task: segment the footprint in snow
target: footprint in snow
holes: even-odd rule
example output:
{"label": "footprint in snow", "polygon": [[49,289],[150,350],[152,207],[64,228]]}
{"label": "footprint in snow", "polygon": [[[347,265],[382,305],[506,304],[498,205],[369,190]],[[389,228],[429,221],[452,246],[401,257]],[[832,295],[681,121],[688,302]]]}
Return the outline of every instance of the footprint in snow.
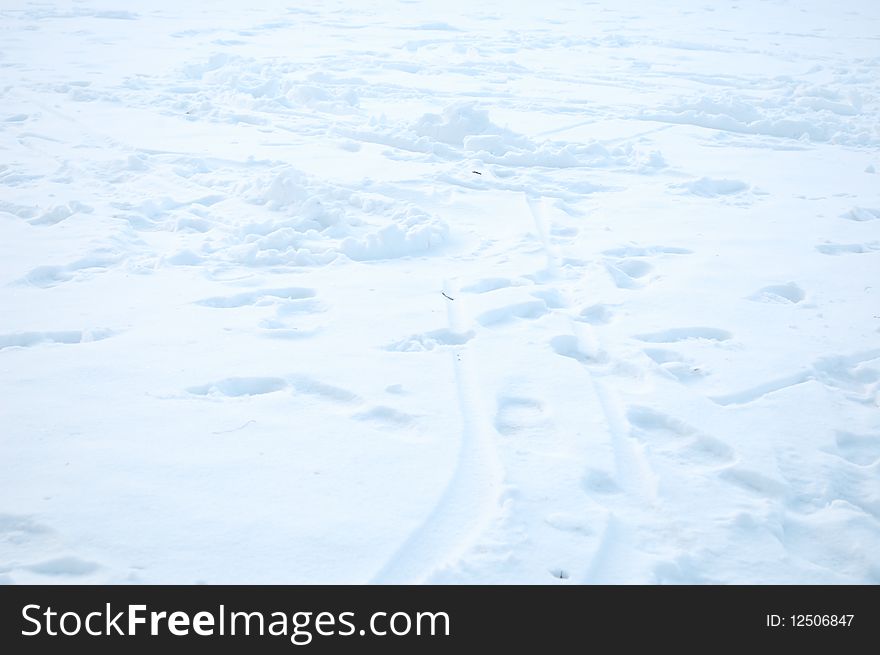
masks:
{"label": "footprint in snow", "polygon": [[472,339],[475,335],[474,331],[457,332],[447,328],[432,331],[419,334],[415,334],[386,346],[385,350],[396,352],[419,352],[430,351],[443,346],[450,346],[463,345]]}
{"label": "footprint in snow", "polygon": [[631,406],[627,412],[627,418],[632,428],[632,435],[647,445],[652,453],[663,457],[678,464],[687,466],[700,465],[715,467],[730,464],[735,458],[733,449],[721,440],[702,433],[695,428],[680,420],[649,407],[641,406]]}
{"label": "footprint in snow", "polygon": [[651,333],[635,335],[635,338],[648,343],[672,343],[695,339],[714,341],[720,342],[732,339],[732,334],[726,330],[707,327],[686,327],[682,328],[672,328]]}
{"label": "footprint in snow", "polygon": [[589,323],[595,325],[603,325],[609,323],[612,319],[614,314],[609,305],[598,303],[582,309],[575,319],[581,322]]}
{"label": "footprint in snow", "polygon": [[460,291],[467,293],[481,294],[508,287],[515,286],[515,282],[508,278],[498,277],[480,279],[472,284],[462,287]]}
{"label": "footprint in snow", "polygon": [[548,307],[546,302],[542,300],[520,302],[490,310],[483,313],[476,317],[477,322],[484,327],[491,327],[500,326],[514,321],[518,319],[531,320],[539,318],[548,312]]}
{"label": "footprint in snow", "polygon": [[859,434],[843,431],[838,431],[835,436],[836,452],[839,456],[851,463],[860,466],[869,467],[880,461],[880,434]]}
{"label": "footprint in snow", "polygon": [[317,294],[313,289],[297,287],[275,289],[261,289],[228,296],[218,296],[197,301],[197,304],[215,308],[238,308],[248,306],[259,306],[276,303],[286,300],[299,300],[312,298]]}
{"label": "footprint in snow", "polygon": [[23,332],[0,335],[0,350],[8,348],[28,348],[46,344],[79,344],[104,340],[118,334],[117,331],[105,329],[55,331],[47,332]]}
{"label": "footprint in snow", "polygon": [[415,420],[415,416],[406,413],[387,406],[377,406],[370,409],[355,414],[351,417],[357,420],[377,423],[387,427],[404,427],[410,424]]}
{"label": "footprint in snow", "polygon": [[784,304],[795,304],[804,300],[805,296],[805,292],[795,282],[789,282],[785,284],[771,285],[763,287],[748,297],[749,300],[758,302]]}
{"label": "footprint in snow", "polygon": [[849,254],[862,254],[880,251],[880,242],[874,241],[873,242],[844,244],[822,244],[815,246],[820,253],[833,256]]}
{"label": "footprint in snow", "polygon": [[646,348],[643,352],[664,372],[678,381],[686,384],[698,381],[709,375],[709,371],[693,361],[674,351],[660,348]]}
{"label": "footprint in snow", "polygon": [[640,259],[622,259],[614,261],[610,260],[605,262],[605,267],[617,287],[623,289],[637,289],[643,287],[648,280],[648,276],[654,270],[652,265]]}
{"label": "footprint in snow", "polygon": [[649,246],[645,247],[633,245],[628,245],[603,251],[603,254],[612,257],[622,258],[631,257],[644,257],[668,255],[678,255],[691,254],[694,252],[685,248],[661,246]]}
{"label": "footprint in snow", "polygon": [[859,222],[880,219],[880,209],[859,207],[855,207],[841,216],[844,218]]}
{"label": "footprint in snow", "polygon": [[191,394],[199,396],[210,397],[220,396],[225,397],[246,397],[267,394],[285,389],[289,385],[284,379],[275,377],[233,377],[201,385],[189,387],[187,391]]}
{"label": "footprint in snow", "polygon": [[652,278],[654,267],[647,259],[673,255],[692,254],[690,250],[676,247],[654,246],[645,247],[633,245],[621,246],[603,251],[606,256],[605,267],[617,287],[623,289],[637,289],[646,285]]}
{"label": "footprint in snow", "polygon": [[510,436],[538,431],[549,423],[543,404],[539,401],[531,398],[506,395],[499,397],[494,426],[499,433],[506,436]]}
{"label": "footprint in snow", "polygon": [[573,359],[583,364],[597,364],[606,361],[606,355],[603,351],[595,352],[590,352],[581,344],[576,336],[568,334],[553,337],[550,342],[550,346],[556,354]]}
{"label": "footprint in snow", "polygon": [[589,469],[585,474],[582,481],[582,485],[585,492],[589,495],[599,494],[603,495],[620,493],[621,488],[610,474],[605,471],[597,469]]}
{"label": "footprint in snow", "polygon": [[25,566],[25,569],[35,573],[55,577],[73,577],[86,575],[94,572],[101,568],[99,564],[76,557],[70,556],[64,556]]}

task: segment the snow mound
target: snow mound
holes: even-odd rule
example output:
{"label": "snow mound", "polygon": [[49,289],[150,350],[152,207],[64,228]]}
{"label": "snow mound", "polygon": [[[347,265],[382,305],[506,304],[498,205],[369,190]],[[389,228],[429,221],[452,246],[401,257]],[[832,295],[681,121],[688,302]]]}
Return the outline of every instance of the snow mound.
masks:
{"label": "snow mound", "polygon": [[392,223],[375,231],[370,232],[362,237],[349,237],[342,242],[342,251],[351,259],[361,261],[397,258],[412,255],[425,254],[443,244],[449,236],[449,229],[446,223],[414,207],[410,207],[393,215]]}
{"label": "snow mound", "polygon": [[489,110],[480,106],[476,101],[461,101],[449,105],[440,113],[427,113],[411,122],[404,121],[388,124],[383,118],[370,120],[369,129],[339,129],[339,135],[346,138],[371,142],[426,155],[429,160],[478,160],[484,163],[521,168],[530,167],[553,168],[595,167],[628,167],[643,173],[665,167],[665,161],[658,151],[645,152],[628,144],[609,149],[596,141],[578,142],[544,140],[538,141],[499,125],[491,120]]}
{"label": "snow mound", "polygon": [[274,172],[242,183],[237,190],[247,202],[265,207],[268,211],[264,220],[248,222],[232,230],[226,237],[221,247],[209,246],[209,250],[224,260],[252,266],[311,266],[328,264],[341,255],[357,261],[381,260],[429,253],[444,243],[449,235],[449,227],[443,220],[410,203],[402,202],[381,194],[352,189],[318,180],[293,167],[284,167]]}
{"label": "snow mound", "polygon": [[730,179],[715,179],[704,177],[684,185],[683,188],[694,195],[708,198],[736,194],[745,191],[750,187],[746,183],[740,180]]}
{"label": "snow mound", "polygon": [[[819,88],[782,81],[776,94],[763,99],[730,92],[709,96],[701,96],[689,101],[669,104],[654,111],[644,111],[639,115],[644,119],[698,126],[727,132],[848,145],[880,145],[880,135],[869,114],[862,114],[863,104],[861,98],[852,91],[836,91],[833,84]],[[798,98],[793,103],[792,96]]]}

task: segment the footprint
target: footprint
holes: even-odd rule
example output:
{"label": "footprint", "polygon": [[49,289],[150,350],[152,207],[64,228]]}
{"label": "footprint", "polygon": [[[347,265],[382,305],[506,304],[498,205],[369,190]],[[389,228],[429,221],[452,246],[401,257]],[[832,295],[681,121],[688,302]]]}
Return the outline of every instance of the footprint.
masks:
{"label": "footprint", "polygon": [[859,222],[880,219],[880,209],[855,207],[841,216],[844,218]]}
{"label": "footprint", "polygon": [[696,432],[694,428],[679,420],[648,407],[642,406],[632,406],[627,411],[627,418],[631,425],[647,432],[668,434],[677,437],[692,435]]}
{"label": "footprint", "polygon": [[547,307],[551,309],[557,309],[566,307],[567,304],[562,293],[557,289],[543,289],[532,292],[531,295],[544,301]]}
{"label": "footprint", "polygon": [[586,493],[590,495],[595,494],[614,494],[618,493],[622,490],[610,474],[604,471],[596,469],[589,469],[584,476],[582,484]]}
{"label": "footprint", "polygon": [[677,255],[692,254],[693,251],[684,248],[657,246],[643,247],[631,245],[605,250],[603,254],[613,257],[643,257],[670,254]]}
{"label": "footprint", "polygon": [[653,271],[653,267],[648,263],[639,259],[625,259],[613,262],[606,260],[605,265],[615,284],[618,288],[627,289],[635,289],[644,286],[645,281],[643,279]]}
{"label": "footprint", "polygon": [[722,395],[710,396],[709,399],[720,405],[742,405],[756,401],[766,396],[815,379],[814,374],[810,371],[802,371],[797,373],[765,382],[756,386],[740,391]]}
{"label": "footprint", "polygon": [[[22,219],[30,219],[36,216],[38,212],[37,207],[33,206],[20,205],[4,201],[0,201],[0,212],[7,213]],[[1,165],[0,166],[0,174],[2,174],[6,167]]]}
{"label": "footprint", "polygon": [[834,573],[840,579],[858,580],[868,584],[880,584],[880,573],[877,569],[876,547],[869,546],[876,542],[877,518],[843,499],[835,499],[811,514],[800,514],[793,512],[785,512],[779,525],[778,536],[785,553],[802,561],[810,563],[815,569]]}
{"label": "footprint", "polygon": [[188,249],[183,249],[172,255],[165,258],[164,261],[174,266],[195,266],[199,265],[204,261],[204,257]]}
{"label": "footprint", "polygon": [[698,584],[702,585],[713,584],[720,584],[718,580],[705,576],[704,569],[690,554],[684,553],[667,560],[661,560],[653,565],[653,577],[652,584],[665,585],[674,585],[678,584],[691,585]]}
{"label": "footprint", "polygon": [[548,309],[547,304],[541,300],[522,302],[490,310],[481,314],[476,318],[477,322],[485,327],[500,325],[508,323],[518,319],[535,319],[540,317],[547,313]]}
{"label": "footprint", "polygon": [[122,261],[124,255],[114,254],[103,255],[99,253],[75,261],[66,265],[49,265],[39,266],[33,269],[23,278],[17,281],[21,284],[46,288],[53,287],[76,278],[87,277],[95,273],[104,272],[110,267]]}
{"label": "footprint", "polygon": [[588,307],[582,310],[575,319],[576,320],[596,325],[607,324],[613,319],[613,313],[608,305],[599,303]]}
{"label": "footprint", "polygon": [[470,285],[461,288],[461,292],[480,294],[489,292],[507,287],[514,286],[514,282],[508,278],[498,278],[488,278],[480,280]]}
{"label": "footprint", "polygon": [[734,466],[725,469],[719,473],[719,477],[724,480],[741,488],[761,496],[769,498],[775,498],[784,496],[786,490],[785,485],[781,482],[770,478],[760,473],[755,471]]}
{"label": "footprint", "polygon": [[48,288],[71,280],[74,276],[67,266],[46,265],[33,268],[25,277],[20,280],[20,283],[26,284],[43,288]]}
{"label": "footprint", "polygon": [[594,534],[594,531],[587,519],[567,512],[555,512],[546,516],[544,520],[547,524],[556,529],[561,531],[574,533],[586,536]]}
{"label": "footprint", "polygon": [[300,329],[296,327],[292,327],[285,323],[276,319],[263,319],[259,324],[263,336],[270,338],[288,340],[296,340],[310,338],[316,336],[321,331],[318,329]]}
{"label": "footprint", "polygon": [[735,458],[735,453],[733,449],[725,443],[717,438],[702,434],[696,434],[691,442],[684,446],[681,451],[687,461],[699,463],[704,465],[717,466],[731,463]]}
{"label": "footprint", "polygon": [[877,480],[876,467],[838,467],[832,470],[822,498],[822,506],[840,500],[844,501],[870,515],[876,521],[880,521],[880,496],[877,492]]}
{"label": "footprint", "polygon": [[321,382],[305,376],[292,376],[289,380],[290,385],[296,393],[302,394],[315,395],[331,401],[348,403],[357,401],[359,396],[348,390]]}
{"label": "footprint", "polygon": [[[44,178],[44,175],[35,175],[16,172],[12,169],[6,167],[0,170],[0,184],[11,187],[15,187],[29,185]],[[21,136],[19,139],[21,143]]]}
{"label": "footprint", "polygon": [[28,221],[33,225],[54,225],[71,217],[78,213],[91,213],[95,210],[91,206],[75,201],[71,201],[66,205],[59,205],[35,218]]}
{"label": "footprint", "polygon": [[750,188],[748,184],[743,181],[735,179],[716,179],[705,177],[683,184],[672,185],[672,188],[682,189],[686,193],[705,198],[713,198],[721,196],[727,196],[742,193]]}
{"label": "footprint", "polygon": [[89,574],[101,568],[97,563],[91,562],[77,557],[69,556],[52,559],[23,567],[27,570],[44,575],[55,576],[80,576]]}
{"label": "footprint", "polygon": [[227,296],[213,297],[197,301],[197,304],[217,308],[236,308],[251,305],[261,305],[280,300],[295,300],[313,298],[316,294],[313,289],[296,287],[277,289],[264,289]]}
{"label": "footprint", "polygon": [[596,358],[592,356],[583,350],[580,345],[577,338],[573,335],[560,335],[551,339],[550,343],[551,347],[557,354],[574,359],[579,362],[584,363],[596,362]]}
{"label": "footprint", "polygon": [[402,427],[410,424],[415,420],[414,416],[386,406],[377,406],[368,410],[354,414],[352,418],[362,421],[370,421],[393,427]]}
{"label": "footprint", "polygon": [[805,297],[805,293],[795,282],[789,282],[785,284],[765,286],[747,298],[750,300],[768,303],[795,304],[801,302]]}
{"label": "footprint", "polygon": [[624,272],[630,278],[636,279],[644,277],[650,273],[654,268],[647,262],[642,259],[633,259],[622,259],[616,262],[616,267]]}
{"label": "footprint", "polygon": [[841,457],[854,464],[861,466],[869,466],[880,461],[880,435],[864,435],[841,431],[837,431],[835,438],[838,453]]}
{"label": "footprint", "polygon": [[880,251],[880,242],[870,242],[861,244],[827,244],[817,245],[816,249],[823,254],[835,256],[845,254],[859,254]]}
{"label": "footprint", "polygon": [[501,396],[498,400],[498,407],[494,424],[496,429],[500,434],[509,436],[537,430],[546,425],[547,420],[542,403],[534,399],[514,396]]}
{"label": "footprint", "polygon": [[[311,314],[326,311],[324,304],[314,298],[279,298],[280,302],[276,310],[276,315],[279,317],[292,316],[304,314]],[[257,302],[263,303],[268,298]]]}
{"label": "footprint", "polygon": [[58,206],[30,221],[31,225],[54,225],[72,216],[74,212],[72,212],[67,206]]}
{"label": "footprint", "polygon": [[0,335],[0,349],[19,347],[23,348],[32,347],[43,344],[55,343],[62,344],[77,344],[103,340],[118,334],[117,331],[106,329],[94,329],[96,330],[74,331],[40,332],[29,332]]}
{"label": "footprint", "polygon": [[820,358],[808,368],[782,377],[770,380],[741,391],[710,397],[712,401],[722,405],[747,404],[774,393],[808,382],[818,382],[829,388],[843,392],[850,399],[862,403],[873,403],[880,383],[880,370],[870,364],[880,358],[880,348],[847,355],[831,355]]}
{"label": "footprint", "polygon": [[203,217],[195,216],[175,216],[174,221],[173,232],[183,232],[204,234],[215,227],[215,223]]}
{"label": "footprint", "polygon": [[19,544],[38,536],[51,534],[52,530],[47,526],[34,521],[33,518],[27,515],[23,515],[0,513],[0,537],[4,541]]}
{"label": "footprint", "polygon": [[429,351],[441,346],[463,345],[472,339],[475,335],[474,331],[458,332],[446,328],[420,334],[416,334],[386,346],[384,350],[399,352],[420,352]]}
{"label": "footprint", "polygon": [[692,361],[674,351],[657,348],[646,348],[643,352],[651,359],[665,372],[680,382],[687,384],[701,379],[709,374],[707,370],[697,365]]}
{"label": "footprint", "polygon": [[697,429],[680,420],[648,407],[640,406],[631,406],[627,412],[627,417],[633,429],[634,436],[652,446],[655,451],[684,465],[692,465],[697,464],[713,466],[728,464],[734,459],[734,450],[719,439],[700,433]]}
{"label": "footprint", "polygon": [[678,363],[684,361],[680,354],[671,350],[656,348],[646,348],[643,352],[656,363],[661,365],[669,363]]}
{"label": "footprint", "polygon": [[187,388],[188,393],[203,396],[218,396],[236,397],[260,395],[282,390],[288,386],[284,379],[273,377],[233,377],[206,384]]}
{"label": "footprint", "polygon": [[703,327],[688,327],[684,328],[672,328],[648,334],[635,335],[635,338],[645,342],[654,343],[670,343],[683,341],[693,339],[701,339],[713,341],[724,341],[732,339],[732,334],[725,330],[715,328]]}
{"label": "footprint", "polygon": [[[96,563],[72,555],[71,550],[57,532],[48,526],[38,522],[28,515],[0,513],[0,570],[0,574],[13,572],[17,570],[58,578],[65,577],[84,576],[104,568]],[[10,583],[15,582],[13,575],[0,575],[0,579]],[[32,561],[36,553],[43,553],[42,560]]]}
{"label": "footprint", "polygon": [[850,399],[861,403],[874,404],[880,391],[880,348],[849,355],[832,355],[821,358],[813,364],[813,373],[816,380],[828,387],[841,391]]}

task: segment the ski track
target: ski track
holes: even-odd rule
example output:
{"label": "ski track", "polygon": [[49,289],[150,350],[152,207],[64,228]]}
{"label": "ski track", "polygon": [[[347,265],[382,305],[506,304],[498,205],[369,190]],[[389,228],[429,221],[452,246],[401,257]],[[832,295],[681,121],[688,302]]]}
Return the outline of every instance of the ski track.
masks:
{"label": "ski track", "polygon": [[559,264],[557,255],[548,240],[547,231],[546,220],[544,216],[544,197],[532,195],[526,193],[526,201],[534,223],[534,228],[544,250],[547,262],[547,275],[551,278],[556,278],[559,274]]}
{"label": "ski track", "polygon": [[[5,498],[0,505],[0,582],[122,582],[629,583],[880,582],[877,477],[880,460],[879,240],[880,61],[875,46],[880,14],[872,4],[846,0],[834,11],[764,3],[708,8],[692,0],[626,6],[486,3],[426,2],[396,6],[291,8],[274,1],[253,9],[231,0],[203,12],[163,0],[117,12],[52,2],[0,9],[8,41],[2,54],[0,161],[0,296]],[[108,497],[107,515],[96,522],[91,509]]]}
{"label": "ski track", "polygon": [[[497,510],[499,490],[499,472],[492,432],[481,398],[482,385],[472,363],[468,345],[450,350],[461,422],[461,437],[456,465],[448,484],[440,499],[421,525],[414,531],[371,581],[382,584],[418,583],[424,581],[435,569],[440,568],[462,554],[494,516]],[[443,300],[446,304],[449,330],[453,333],[467,333],[471,328],[471,321],[467,317],[466,302],[455,279],[443,282]]]}

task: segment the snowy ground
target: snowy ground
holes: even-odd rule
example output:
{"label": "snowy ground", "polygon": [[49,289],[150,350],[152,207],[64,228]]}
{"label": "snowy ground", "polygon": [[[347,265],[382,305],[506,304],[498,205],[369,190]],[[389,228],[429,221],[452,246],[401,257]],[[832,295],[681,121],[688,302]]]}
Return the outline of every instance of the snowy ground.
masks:
{"label": "snowy ground", "polygon": [[880,5],[872,1],[460,2],[28,2],[4,1],[0,13],[0,575],[3,582],[171,582],[880,583]]}

